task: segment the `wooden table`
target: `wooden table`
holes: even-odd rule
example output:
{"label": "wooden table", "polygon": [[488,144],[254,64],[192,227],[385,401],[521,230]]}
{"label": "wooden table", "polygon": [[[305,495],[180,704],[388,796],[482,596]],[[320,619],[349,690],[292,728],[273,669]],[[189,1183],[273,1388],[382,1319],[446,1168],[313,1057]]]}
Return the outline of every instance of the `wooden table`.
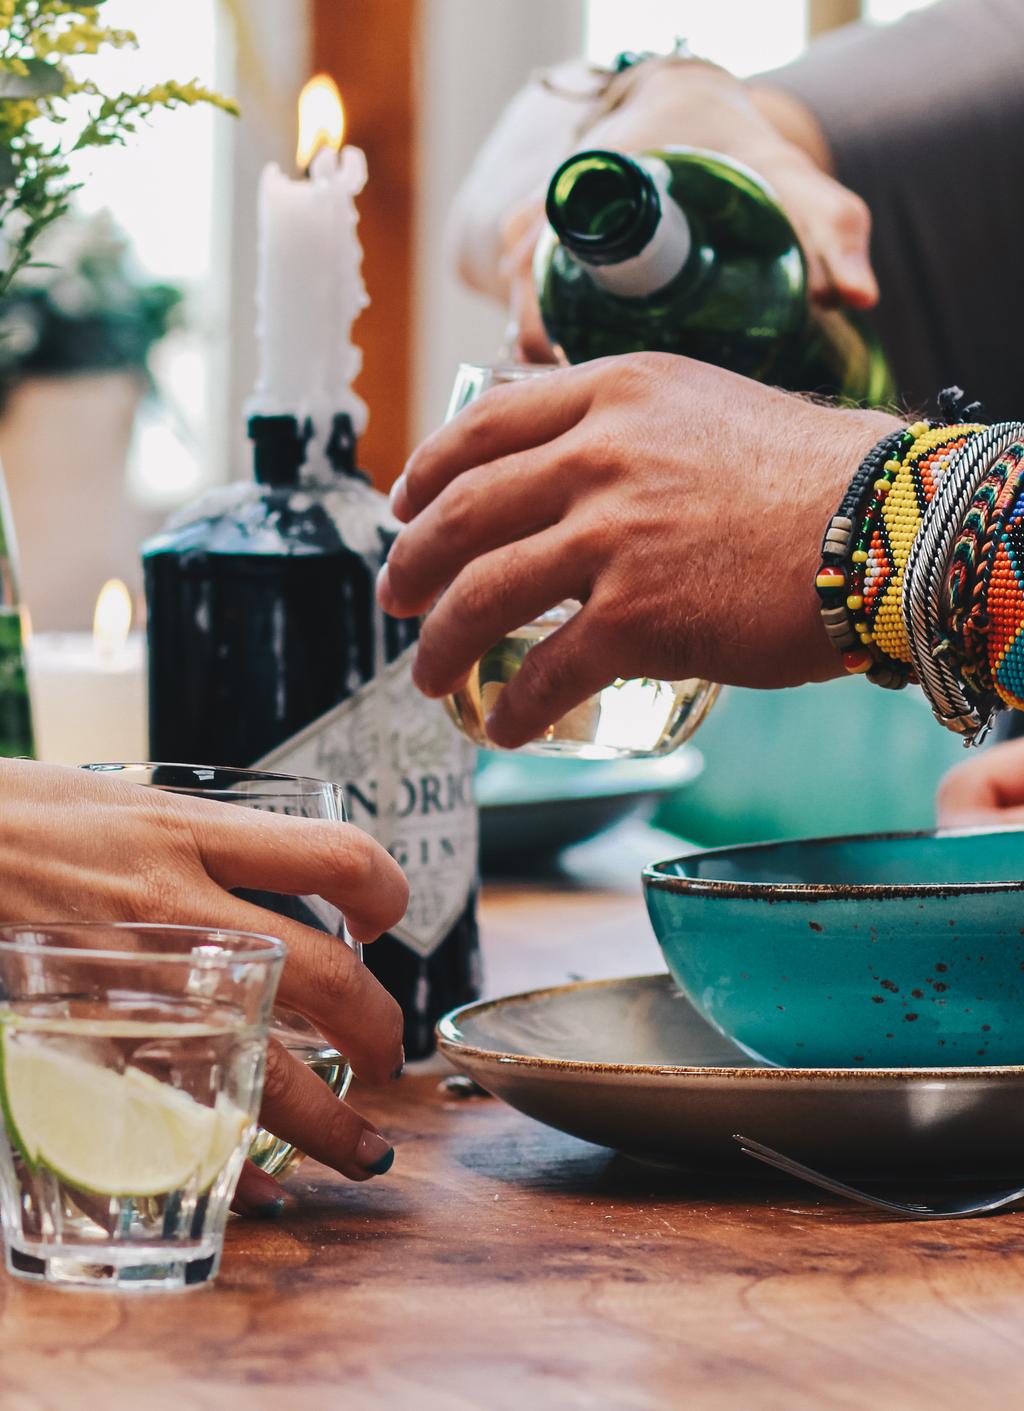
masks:
{"label": "wooden table", "polygon": [[[192,1294],[148,1296],[73,1295],[0,1281],[0,1409],[8,1411],[279,1411],[292,1406],[327,1411],[554,1411],[691,1408],[797,1411],[1010,1408],[1024,1403],[1024,1216],[941,1224],[894,1223],[791,1184],[737,1186],[652,1172],[533,1123],[490,1099],[453,1100],[440,1086],[444,1067],[437,1061],[380,1095],[363,1092],[357,1100],[395,1140],[399,1156],[391,1176],[357,1187],[310,1165],[290,1182],[297,1200],[275,1224],[233,1221],[218,1285]],[[637,894],[558,891],[548,888],[491,890],[483,910],[492,989],[522,988],[566,977],[635,972],[657,965]]]}

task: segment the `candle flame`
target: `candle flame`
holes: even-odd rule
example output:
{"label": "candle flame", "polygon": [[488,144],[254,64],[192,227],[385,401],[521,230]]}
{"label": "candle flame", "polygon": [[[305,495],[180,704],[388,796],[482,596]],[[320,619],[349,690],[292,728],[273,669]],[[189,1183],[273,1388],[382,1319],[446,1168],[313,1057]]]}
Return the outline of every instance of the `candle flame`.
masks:
{"label": "candle flame", "polygon": [[93,621],[93,641],[98,650],[107,653],[114,653],[126,643],[131,627],[133,611],[131,596],[125,584],[120,579],[111,579],[105,583],[98,594]]}
{"label": "candle flame", "polygon": [[327,146],[338,152],[342,146],[345,130],[345,114],[339,90],[333,78],[326,74],[318,74],[308,81],[301,92],[298,105],[299,127],[296,160],[300,170],[307,170],[318,152]]}

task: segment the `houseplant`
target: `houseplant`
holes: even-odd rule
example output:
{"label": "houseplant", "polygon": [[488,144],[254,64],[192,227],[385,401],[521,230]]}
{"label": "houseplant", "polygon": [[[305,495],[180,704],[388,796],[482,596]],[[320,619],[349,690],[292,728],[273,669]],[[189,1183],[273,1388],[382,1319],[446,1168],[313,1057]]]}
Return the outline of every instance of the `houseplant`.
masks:
{"label": "houseplant", "polygon": [[[77,185],[70,166],[75,152],[126,143],[154,111],[206,104],[234,113],[235,105],[197,83],[170,81],[131,91],[103,91],[88,74],[90,57],[136,45],[134,34],[103,23],[104,3],[81,4],[60,0],[0,0],[0,298],[9,345],[0,351],[0,390],[9,393],[30,373],[84,372],[98,358],[121,379],[119,393],[101,408],[83,379],[65,379],[63,404],[25,405],[19,418],[6,418],[3,451],[17,475],[11,486],[16,515],[35,545],[44,542],[50,513],[55,537],[60,513],[72,530],[79,514],[74,495],[90,484],[90,467],[79,454],[68,457],[53,438],[70,423],[92,416],[92,425],[79,424],[76,450],[92,448],[108,430],[116,448],[130,433],[147,351],[172,315],[175,292],[137,283],[117,310],[99,307],[119,280],[125,294],[125,257],[108,250],[98,263],[91,254],[92,316],[69,321],[58,290],[62,272],[52,278],[36,268],[44,241],[57,236],[56,224],[66,213]],[[42,625],[77,626],[78,622],[54,620],[46,594],[57,576],[36,547],[27,598]],[[43,484],[34,467],[44,462],[60,477],[60,488]],[[69,558],[54,536],[52,557],[66,566]],[[123,461],[123,449],[99,453],[103,463]],[[52,440],[44,455],[40,445],[40,427]],[[97,529],[116,534],[119,527],[109,522]],[[34,454],[21,454],[27,443]]]}

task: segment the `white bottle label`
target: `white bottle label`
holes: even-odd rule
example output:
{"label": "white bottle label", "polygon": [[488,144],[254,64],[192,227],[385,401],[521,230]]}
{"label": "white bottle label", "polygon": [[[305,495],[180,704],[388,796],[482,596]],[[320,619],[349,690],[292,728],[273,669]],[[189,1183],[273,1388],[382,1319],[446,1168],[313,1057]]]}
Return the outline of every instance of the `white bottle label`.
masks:
{"label": "white bottle label", "polygon": [[445,937],[465,907],[477,876],[478,842],[477,812],[472,794],[477,750],[452,725],[441,702],[424,699],[412,683],[411,668],[415,647],[411,647],[348,699],[262,758],[256,767],[326,779],[342,785],[351,821],[373,835],[402,866],[410,882],[411,896],[406,918],[391,932],[422,957],[428,957]]}
{"label": "white bottle label", "polygon": [[623,297],[643,297],[651,295],[670,284],[685,266],[691,250],[692,240],[688,219],[668,190],[672,174],[666,163],[656,157],[640,160],[658,188],[661,204],[661,217],[647,245],[635,256],[617,263],[605,265],[586,265],[587,272],[596,284],[611,293]]}

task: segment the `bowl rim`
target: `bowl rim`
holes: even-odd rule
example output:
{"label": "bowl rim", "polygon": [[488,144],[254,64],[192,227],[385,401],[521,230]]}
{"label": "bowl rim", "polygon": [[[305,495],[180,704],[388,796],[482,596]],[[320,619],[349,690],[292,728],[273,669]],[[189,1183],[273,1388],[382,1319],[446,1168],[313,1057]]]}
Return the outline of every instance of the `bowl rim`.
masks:
{"label": "bowl rim", "polygon": [[821,846],[856,843],[981,836],[1012,833],[1024,836],[1024,826],[1001,825],[886,832],[780,839],[710,848],[693,848],[673,858],[651,863],[642,869],[641,878],[645,892],[653,890],[712,898],[808,901],[934,897],[938,898],[1024,891],[1024,875],[1018,880],[954,883],[805,883],[694,878],[673,875],[663,870],[695,858],[765,853],[778,848],[808,845]]}

